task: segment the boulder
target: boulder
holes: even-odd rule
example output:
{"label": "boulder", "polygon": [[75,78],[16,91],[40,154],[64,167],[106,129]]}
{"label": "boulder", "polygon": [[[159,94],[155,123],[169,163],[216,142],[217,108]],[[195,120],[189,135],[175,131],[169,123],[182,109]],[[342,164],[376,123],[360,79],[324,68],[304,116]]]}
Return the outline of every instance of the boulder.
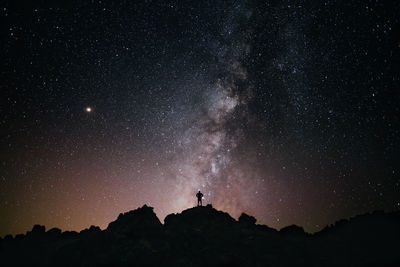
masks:
{"label": "boulder", "polygon": [[162,225],[158,218],[154,212],[152,207],[147,207],[149,206],[145,205],[144,206],[135,210],[125,213],[119,215],[117,219],[109,224],[106,230],[110,234],[129,237],[136,237],[152,235],[159,233],[162,229]]}
{"label": "boulder", "polygon": [[242,213],[238,220],[239,222],[239,223],[247,225],[255,225],[256,221],[256,218],[252,216],[250,216],[244,213]]}

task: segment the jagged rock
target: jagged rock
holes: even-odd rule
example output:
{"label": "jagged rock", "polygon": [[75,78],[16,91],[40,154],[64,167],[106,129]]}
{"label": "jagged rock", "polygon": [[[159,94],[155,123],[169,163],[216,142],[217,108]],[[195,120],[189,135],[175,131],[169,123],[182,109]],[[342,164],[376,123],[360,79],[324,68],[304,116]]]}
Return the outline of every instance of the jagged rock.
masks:
{"label": "jagged rock", "polygon": [[291,225],[283,228],[279,231],[281,234],[288,235],[304,235],[306,234],[303,228],[296,225]]}
{"label": "jagged rock", "polygon": [[61,233],[60,229],[54,228],[45,233],[45,226],[35,225],[26,237],[18,234],[14,240],[10,234],[0,240],[0,262],[1,266],[14,264],[29,265],[88,265],[183,266],[282,266],[299,265],[303,266],[350,265],[387,265],[400,266],[400,256],[397,250],[400,237],[400,212],[366,214],[335,224],[319,233],[312,235],[305,233],[303,228],[294,225],[283,228],[279,232],[264,225],[255,225],[256,219],[243,213],[237,222],[228,214],[214,209],[211,205],[184,210],[179,214],[168,215],[163,226],[154,213],[152,208],[145,205],[139,209],[122,214],[103,231],[98,226],[93,226],[80,232],[69,231]]}
{"label": "jagged rock", "polygon": [[41,233],[39,234],[45,233],[46,228],[44,228],[46,227],[41,225],[35,224],[37,225],[34,225],[30,233],[33,234],[37,233],[37,234]]}
{"label": "jagged rock", "polygon": [[26,237],[31,238],[44,238],[45,236],[45,226],[39,225],[37,224],[33,226],[32,230],[27,232],[26,235]]}
{"label": "jagged rock", "polygon": [[51,228],[51,229],[47,231],[47,234],[51,236],[55,236],[53,237],[61,235],[62,232],[61,229],[57,228]]}
{"label": "jagged rock", "polygon": [[87,228],[81,231],[80,230],[80,234],[92,234],[97,232],[101,232],[101,230],[99,226],[95,226],[91,225],[89,229]]}
{"label": "jagged rock", "polygon": [[227,213],[215,209],[210,205],[203,207],[196,207],[188,209],[183,211],[179,214],[170,214],[164,219],[165,227],[168,228],[183,229],[181,228],[215,227],[222,225],[228,226],[234,224],[235,220]]}
{"label": "jagged rock", "polygon": [[24,234],[17,234],[14,239],[17,240],[21,240],[26,237],[25,236]]}
{"label": "jagged rock", "polygon": [[62,232],[62,237],[65,238],[75,238],[79,236],[78,232],[74,231],[64,231],[66,232]]}
{"label": "jagged rock", "polygon": [[145,205],[144,206],[135,210],[119,215],[116,221],[111,222],[108,226],[106,230],[110,233],[118,235],[127,236],[139,236],[149,234],[153,234],[162,230],[162,225],[158,218],[154,212],[152,207],[147,207],[149,206]]}
{"label": "jagged rock", "polygon": [[238,220],[240,223],[248,225],[255,225],[256,221],[256,218],[252,216],[250,216],[244,213],[242,213]]}

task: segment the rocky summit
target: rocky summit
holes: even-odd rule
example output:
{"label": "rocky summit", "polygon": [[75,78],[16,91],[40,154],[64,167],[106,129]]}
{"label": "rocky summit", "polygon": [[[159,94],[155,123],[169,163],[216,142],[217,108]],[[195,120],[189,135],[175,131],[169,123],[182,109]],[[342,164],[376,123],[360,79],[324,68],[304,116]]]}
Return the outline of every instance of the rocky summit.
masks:
{"label": "rocky summit", "polygon": [[104,230],[96,226],[92,226],[79,232],[69,231],[64,232],[56,228],[46,231],[45,226],[35,225],[26,235],[6,236],[0,240],[0,262],[1,266],[18,264],[37,265],[122,265],[145,266],[275,266],[297,265],[310,266],[363,265],[400,265],[400,255],[398,251],[398,240],[400,240],[400,213],[375,212],[340,221],[315,234],[307,234],[301,227],[294,225],[279,230],[256,224],[256,218],[243,213],[237,221],[227,213],[215,209],[210,205],[188,209],[181,213],[168,215],[162,225],[151,207],[145,206],[122,214]]}

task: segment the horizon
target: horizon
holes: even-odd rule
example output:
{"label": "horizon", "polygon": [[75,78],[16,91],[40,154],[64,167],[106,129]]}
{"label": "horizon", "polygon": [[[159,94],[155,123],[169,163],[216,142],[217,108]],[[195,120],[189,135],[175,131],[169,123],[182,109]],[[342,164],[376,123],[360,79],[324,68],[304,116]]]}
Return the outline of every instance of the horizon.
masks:
{"label": "horizon", "polygon": [[[199,206],[195,205],[192,207],[187,208],[181,211],[168,214],[161,220],[159,216],[155,210],[155,208],[149,205],[145,204],[134,209],[123,212],[118,213],[114,220],[109,221],[105,226],[93,224],[87,226],[83,228],[77,229],[64,229],[56,226],[50,227],[44,224],[36,223],[31,226],[28,230],[23,233],[9,233],[4,235],[0,235],[0,239],[6,237],[4,236],[11,235],[14,239],[16,235],[22,234],[25,235],[30,231],[31,231],[34,225],[38,225],[45,226],[46,232],[53,228],[59,228],[62,232],[73,231],[79,233],[83,230],[88,229],[92,226],[98,227],[103,231],[107,229],[108,225],[112,222],[116,221],[120,215],[125,215],[125,214],[142,208],[146,206],[153,209],[153,211],[160,222],[163,226],[165,223],[165,218],[169,215],[173,215],[180,214],[185,211],[196,208],[208,208],[210,205],[212,209],[226,213],[237,222],[240,216],[233,216],[229,213],[223,210],[220,210],[214,207],[210,202],[205,205]],[[289,226],[295,225],[300,227],[307,233],[312,235],[317,233],[323,230],[327,227],[332,227],[338,222],[342,220],[350,220],[359,216],[370,215],[377,213],[383,212],[385,214],[389,214],[398,212],[400,211],[393,211],[389,212],[382,210],[373,210],[375,211],[368,212],[361,214],[357,214],[353,216],[339,219],[333,222],[321,227],[319,230],[312,232],[307,231],[303,226],[295,224],[291,224],[285,225],[279,228],[275,228],[268,225],[260,222],[257,218],[250,214],[244,213],[244,212],[240,214],[245,214],[254,217],[256,220],[256,225],[262,225],[279,231]]]}

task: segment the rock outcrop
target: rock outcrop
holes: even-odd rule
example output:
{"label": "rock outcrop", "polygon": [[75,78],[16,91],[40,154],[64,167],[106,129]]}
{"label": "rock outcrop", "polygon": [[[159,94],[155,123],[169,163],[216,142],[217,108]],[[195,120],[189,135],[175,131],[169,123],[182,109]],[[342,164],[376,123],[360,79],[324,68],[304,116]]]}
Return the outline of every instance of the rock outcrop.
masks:
{"label": "rock outcrop", "polygon": [[397,250],[400,237],[400,212],[389,213],[377,212],[356,217],[349,220],[343,220],[313,235],[304,232],[303,228],[295,225],[289,226],[278,231],[263,225],[257,225],[255,218],[243,213],[236,222],[229,214],[215,209],[210,205],[188,209],[181,213],[168,215],[163,226],[151,207],[145,206],[120,215],[103,230],[96,226],[92,226],[77,233],[73,231],[62,232],[57,227],[46,231],[44,226],[36,225],[24,235],[18,235],[13,238],[10,234],[0,240],[0,266],[19,264],[34,265],[124,265],[145,266],[282,266],[292,265],[317,266],[348,265],[389,265],[400,266],[400,255]]}

